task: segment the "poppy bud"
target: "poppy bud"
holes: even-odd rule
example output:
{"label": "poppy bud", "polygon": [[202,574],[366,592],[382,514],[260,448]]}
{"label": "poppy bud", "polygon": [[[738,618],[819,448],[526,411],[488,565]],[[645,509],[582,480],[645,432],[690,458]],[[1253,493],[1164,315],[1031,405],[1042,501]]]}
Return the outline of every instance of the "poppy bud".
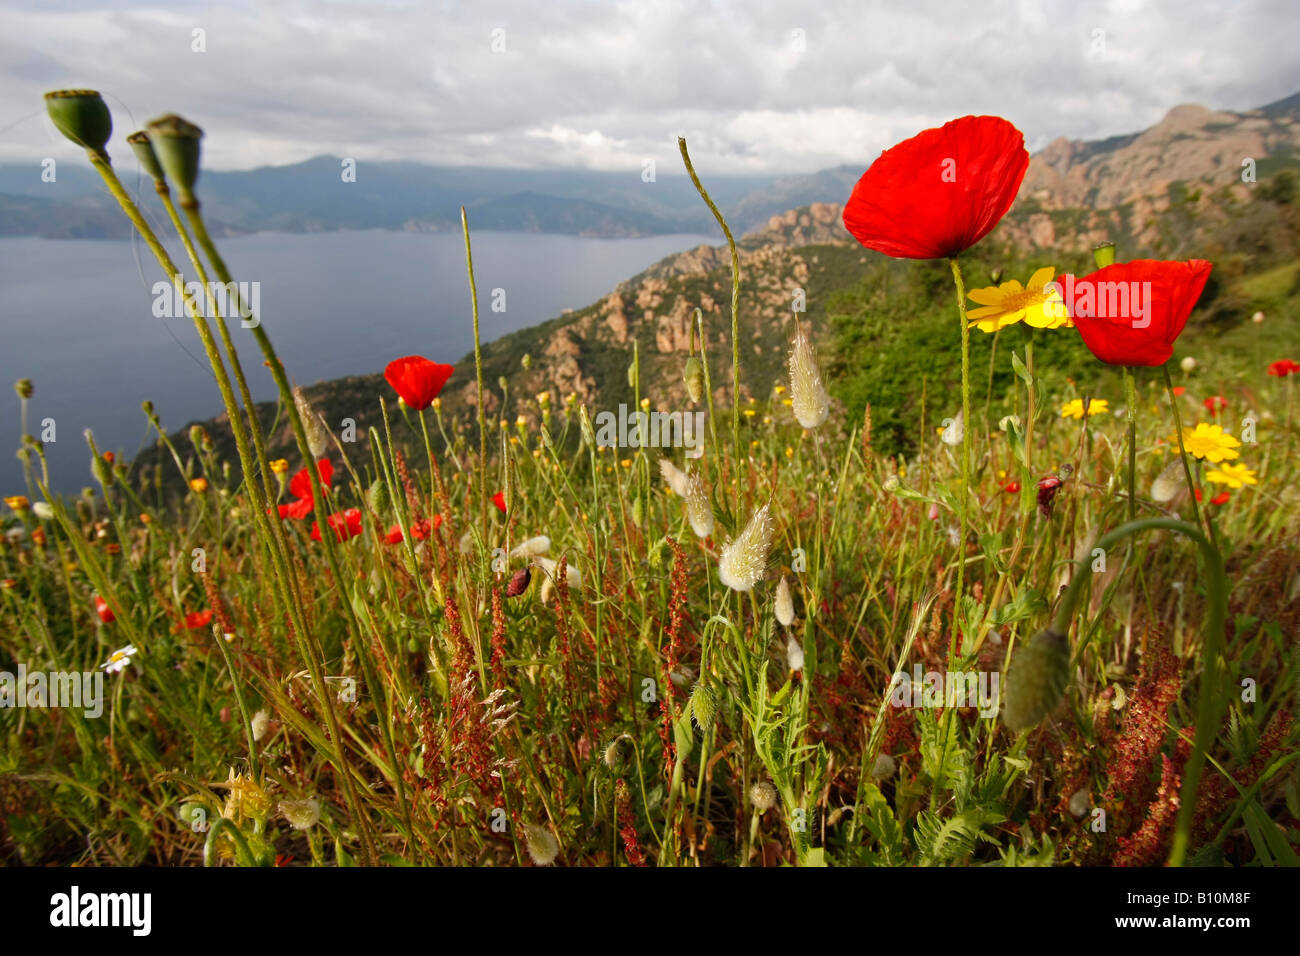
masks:
{"label": "poppy bud", "polygon": [[127,137],[127,141],[143,170],[157,183],[165,183],[165,176],[155,153],[148,135],[145,131],[138,131]]}
{"label": "poppy bud", "polygon": [[105,162],[110,162],[104,147],[112,134],[112,122],[110,111],[97,91],[89,90],[61,90],[45,93],[46,111],[56,128],[70,140],[95,154]]}
{"label": "poppy bud", "polygon": [[1018,653],[1010,666],[1006,679],[1006,695],[1002,722],[1015,733],[1034,727],[1059,704],[1069,679],[1070,649],[1066,636],[1050,627],[1036,634]]}
{"label": "poppy bud", "polygon": [[526,353],[521,359],[521,365],[524,370],[529,370],[532,364],[531,355]]}
{"label": "poppy bud", "polygon": [[200,159],[200,141],[204,131],[175,114],[169,114],[149,122],[147,128],[150,142],[167,179],[174,185],[180,194],[182,206],[198,204],[192,193],[199,173]]}
{"label": "poppy bud", "polygon": [[377,478],[371,485],[368,491],[368,501],[371,509],[377,514],[381,514],[387,509],[389,502],[389,497],[386,483],[381,478]]}
{"label": "poppy bud", "polygon": [[26,400],[31,398],[34,392],[34,387],[31,379],[20,379],[15,383],[14,388],[15,392],[21,399]]}
{"label": "poppy bud", "polygon": [[516,597],[524,593],[527,589],[530,583],[531,577],[531,572],[530,567],[526,566],[513,574],[509,582],[505,593],[508,598]]}
{"label": "poppy bud", "polygon": [[692,355],[687,360],[684,370],[684,379],[688,395],[692,403],[698,404],[703,396],[705,385],[705,378],[702,364],[698,356]]}
{"label": "poppy bud", "polygon": [[716,706],[712,693],[703,682],[696,684],[689,699],[689,708],[692,719],[702,732],[706,733],[711,729],[716,712]]}

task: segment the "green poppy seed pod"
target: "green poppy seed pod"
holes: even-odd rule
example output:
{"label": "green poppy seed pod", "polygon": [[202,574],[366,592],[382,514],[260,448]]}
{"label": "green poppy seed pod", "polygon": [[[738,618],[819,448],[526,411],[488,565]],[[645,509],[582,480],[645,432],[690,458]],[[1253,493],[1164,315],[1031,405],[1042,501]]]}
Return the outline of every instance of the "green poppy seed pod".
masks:
{"label": "green poppy seed pod", "polygon": [[106,163],[110,160],[104,148],[112,133],[111,113],[98,92],[93,90],[61,90],[45,93],[46,111],[56,128],[70,140],[98,156]]}
{"label": "green poppy seed pod", "polygon": [[691,718],[701,731],[706,733],[711,729],[716,713],[716,705],[711,691],[702,681],[695,685],[689,700],[689,707]]}
{"label": "green poppy seed pod", "polygon": [[389,496],[387,486],[382,478],[377,478],[371,485],[368,491],[368,501],[371,509],[377,514],[383,514],[387,509],[389,502]]}
{"label": "green poppy seed pod", "polygon": [[157,183],[165,182],[165,175],[155,153],[148,135],[145,131],[138,131],[127,137],[127,142],[131,147],[133,152],[144,171]]}
{"label": "green poppy seed pod", "polygon": [[1070,659],[1070,647],[1065,635],[1050,627],[1037,634],[1021,649],[1012,662],[1007,674],[1003,722],[1014,733],[1034,727],[1060,703],[1069,679]]}
{"label": "green poppy seed pod", "polygon": [[1108,241],[1097,245],[1093,250],[1094,260],[1099,270],[1115,263],[1116,259],[1116,248],[1113,242]]}
{"label": "green poppy seed pod", "polygon": [[703,366],[699,358],[692,354],[687,360],[684,370],[684,379],[688,395],[692,403],[698,404],[703,396],[705,387],[705,380]]}
{"label": "green poppy seed pod", "polygon": [[21,399],[26,400],[31,398],[34,392],[34,388],[32,380],[24,378],[17,381],[14,385],[14,389],[16,393]]}
{"label": "green poppy seed pod", "polygon": [[183,205],[196,202],[193,196],[193,190],[198,177],[200,164],[200,141],[204,131],[175,114],[169,114],[152,121],[147,125],[148,136],[157,159],[167,178],[178,190]]}

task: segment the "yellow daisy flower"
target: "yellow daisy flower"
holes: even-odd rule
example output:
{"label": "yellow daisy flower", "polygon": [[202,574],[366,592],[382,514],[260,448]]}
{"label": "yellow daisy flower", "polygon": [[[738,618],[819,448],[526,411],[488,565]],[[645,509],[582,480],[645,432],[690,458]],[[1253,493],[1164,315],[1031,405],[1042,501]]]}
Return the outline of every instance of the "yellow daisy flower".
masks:
{"label": "yellow daisy flower", "polygon": [[197,494],[201,494],[207,490],[208,482],[206,478],[202,477],[197,477],[189,481],[189,485],[192,491]]}
{"label": "yellow daisy flower", "polygon": [[5,504],[15,512],[25,512],[30,506],[29,499],[25,496],[20,495],[4,497]]}
{"label": "yellow daisy flower", "polygon": [[[1084,400],[1079,397],[1063,405],[1060,413],[1062,417],[1068,417],[1081,420],[1085,415]],[[1108,400],[1092,398],[1089,402],[1086,413],[1088,417],[1099,414],[1107,413],[1109,409]]]}
{"label": "yellow daisy flower", "polygon": [[[1235,449],[1241,446],[1241,442],[1223,430],[1222,426],[1200,422],[1192,429],[1184,428],[1182,432],[1183,444],[1188,454],[1215,464],[1223,461],[1238,458],[1239,454]],[[1175,434],[1169,439],[1176,445],[1179,437]]]}
{"label": "yellow daisy flower", "polygon": [[1217,468],[1206,472],[1206,479],[1217,484],[1223,484],[1235,489],[1248,485],[1258,485],[1257,473],[1244,464],[1238,464],[1224,463]]}
{"label": "yellow daisy flower", "polygon": [[289,468],[289,462],[285,459],[281,458],[270,461],[269,464],[270,470],[277,475],[286,473]]}
{"label": "yellow daisy flower", "polygon": [[1034,273],[1026,287],[1016,280],[970,291],[968,297],[982,306],[968,313],[971,327],[990,333],[1021,321],[1035,328],[1053,329],[1074,326],[1058,290],[1045,288],[1054,276],[1054,267],[1043,267]]}

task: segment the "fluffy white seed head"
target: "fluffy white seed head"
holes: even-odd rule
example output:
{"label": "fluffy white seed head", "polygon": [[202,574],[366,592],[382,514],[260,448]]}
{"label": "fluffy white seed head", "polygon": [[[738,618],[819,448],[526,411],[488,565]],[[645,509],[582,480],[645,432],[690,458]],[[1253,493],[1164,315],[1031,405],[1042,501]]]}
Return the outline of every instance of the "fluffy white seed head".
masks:
{"label": "fluffy white seed head", "polygon": [[791,671],[802,671],[804,664],[804,651],[793,635],[789,635],[787,645],[787,662],[788,666]]}
{"label": "fluffy white seed head", "polygon": [[758,781],[751,786],[749,793],[751,803],[755,810],[761,814],[772,808],[776,804],[777,794],[774,787],[768,781]]}
{"label": "fluffy white seed head", "polygon": [[559,848],[558,842],[550,830],[545,827],[534,824],[525,824],[524,829],[527,850],[532,861],[539,866],[546,866],[552,864],[558,856]]}
{"label": "fluffy white seed head", "polygon": [[793,623],[795,614],[791,590],[787,578],[783,575],[777,588],[775,597],[774,608],[777,621],[784,627],[788,627]]}
{"label": "fluffy white seed head", "polygon": [[689,476],[685,497],[687,516],[693,531],[700,538],[708,537],[714,530],[715,520],[711,502],[702,475],[694,471]]}
{"label": "fluffy white seed head", "polygon": [[963,412],[958,410],[958,413],[945,425],[941,434],[941,440],[946,444],[950,446],[955,446],[962,443],[964,434],[964,425]]}
{"label": "fluffy white seed head", "polygon": [[253,716],[250,721],[250,725],[254,741],[260,741],[265,735],[269,727],[270,719],[267,710],[259,710]]}
{"label": "fluffy white seed head", "polygon": [[1185,485],[1185,477],[1182,466],[1181,457],[1170,462],[1166,466],[1152,483],[1151,492],[1152,499],[1158,503],[1164,504],[1172,501]]}
{"label": "fluffy white seed head", "polygon": [[329,445],[329,434],[320,418],[315,412],[301,387],[297,387],[293,391],[294,400],[298,413],[302,420],[310,452],[315,458],[319,458],[327,452]]}
{"label": "fluffy white seed head", "polygon": [[679,469],[668,458],[660,458],[659,465],[661,474],[665,482],[674,494],[684,498],[688,493],[690,477]]}
{"label": "fluffy white seed head", "polygon": [[546,554],[551,548],[551,539],[545,535],[538,535],[530,538],[522,542],[512,550],[510,557],[514,558],[523,557],[532,557]]}
{"label": "fluffy white seed head", "polygon": [[308,830],[320,820],[320,801],[315,796],[301,800],[288,800],[279,802],[278,809],[294,830]]}
{"label": "fluffy white seed head", "polygon": [[791,380],[791,405],[793,413],[804,429],[814,429],[824,423],[829,415],[829,397],[821,377],[812,342],[801,328],[797,333],[789,357],[789,364]]}
{"label": "fluffy white seed head", "polygon": [[[532,561],[545,572],[548,581],[554,579],[557,569],[558,562],[549,558],[539,556],[535,556]],[[573,564],[566,561],[566,580],[568,588],[572,591],[581,588],[581,574]]]}
{"label": "fluffy white seed head", "polygon": [[722,553],[719,563],[719,576],[724,585],[736,591],[749,591],[761,578],[765,570],[773,535],[773,521],[770,514],[770,505],[766,504],[754,513],[742,533],[727,544]]}

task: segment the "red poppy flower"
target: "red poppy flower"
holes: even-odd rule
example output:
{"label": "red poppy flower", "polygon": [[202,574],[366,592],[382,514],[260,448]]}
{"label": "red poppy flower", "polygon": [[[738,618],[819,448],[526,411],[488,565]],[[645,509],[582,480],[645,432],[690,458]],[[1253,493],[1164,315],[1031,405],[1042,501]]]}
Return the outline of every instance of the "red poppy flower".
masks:
{"label": "red poppy flower", "polygon": [[115,615],[106,600],[101,595],[96,595],[94,599],[95,610],[103,623],[111,623],[115,621]]}
{"label": "red poppy flower", "polygon": [[185,628],[191,630],[198,629],[206,626],[210,624],[214,614],[213,609],[208,609],[201,612],[192,612],[187,614],[185,618]]}
{"label": "red poppy flower", "polygon": [[1137,260],[1110,265],[1082,278],[1064,274],[1055,282],[1087,348],[1103,363],[1122,366],[1159,366],[1172,356],[1174,342],[1181,333],[1213,267],[1208,260],[1179,261]]}
{"label": "red poppy flower", "polygon": [[[344,541],[361,533],[362,512],[356,508],[350,508],[341,513],[330,515],[328,521],[338,541]],[[318,522],[313,522],[311,533],[312,540],[321,541],[322,539]]]}
{"label": "red poppy flower", "polygon": [[1194,494],[1197,502],[1203,502],[1203,496],[1202,492],[1199,488],[1195,490]]}
{"label": "red poppy flower", "polygon": [[[415,523],[412,527],[412,535],[415,540],[425,540],[431,535],[432,531],[440,527],[442,522],[442,518],[439,513],[431,520],[425,519]],[[404,539],[400,524],[395,524],[387,531],[386,538],[387,543],[399,543]]]}
{"label": "red poppy flower", "polygon": [[1006,119],[990,116],[967,116],[923,132],[883,152],[859,180],[843,211],[844,226],[862,245],[896,258],[933,259],[957,255],[987,235],[1010,209],[1030,162],[1022,133]]}
{"label": "red poppy flower", "polygon": [[1272,376],[1279,377],[1285,377],[1300,371],[1300,364],[1290,359],[1283,359],[1273,362],[1268,366],[1267,373]]}
{"label": "red poppy flower", "polygon": [[1222,396],[1212,396],[1205,399],[1203,403],[1206,408],[1213,416],[1217,416],[1218,411],[1227,407],[1227,400]]}
{"label": "red poppy flower", "polygon": [[1211,503],[1217,505],[1222,505],[1226,503],[1230,500],[1230,494],[1228,491],[1224,491],[1211,499]]}
{"label": "red poppy flower", "polygon": [[415,410],[427,409],[439,393],[454,370],[454,366],[437,363],[420,356],[406,356],[390,362],[385,369],[385,378],[406,405]]}
{"label": "red poppy flower", "polygon": [[500,491],[495,493],[492,499],[494,504],[502,513],[506,513],[507,510],[504,493]]}
{"label": "red poppy flower", "polygon": [[1021,490],[1021,486],[1019,482],[1014,480],[1006,482],[1003,486],[1003,490],[1008,493],[1017,493]]}
{"label": "red poppy flower", "polygon": [[1175,386],[1173,389],[1173,395],[1176,397],[1180,397],[1186,392],[1186,388],[1183,386]]}
{"label": "red poppy flower", "polygon": [[288,518],[303,519],[314,510],[314,500],[309,496],[305,498],[300,498],[291,503],[278,505],[278,512],[281,519]]}
{"label": "red poppy flower", "polygon": [[[309,471],[305,468],[295,474],[291,479],[289,485],[289,491],[295,498],[312,500],[313,496]],[[321,459],[316,463],[319,480],[326,487],[332,487],[333,466],[329,459]]]}

